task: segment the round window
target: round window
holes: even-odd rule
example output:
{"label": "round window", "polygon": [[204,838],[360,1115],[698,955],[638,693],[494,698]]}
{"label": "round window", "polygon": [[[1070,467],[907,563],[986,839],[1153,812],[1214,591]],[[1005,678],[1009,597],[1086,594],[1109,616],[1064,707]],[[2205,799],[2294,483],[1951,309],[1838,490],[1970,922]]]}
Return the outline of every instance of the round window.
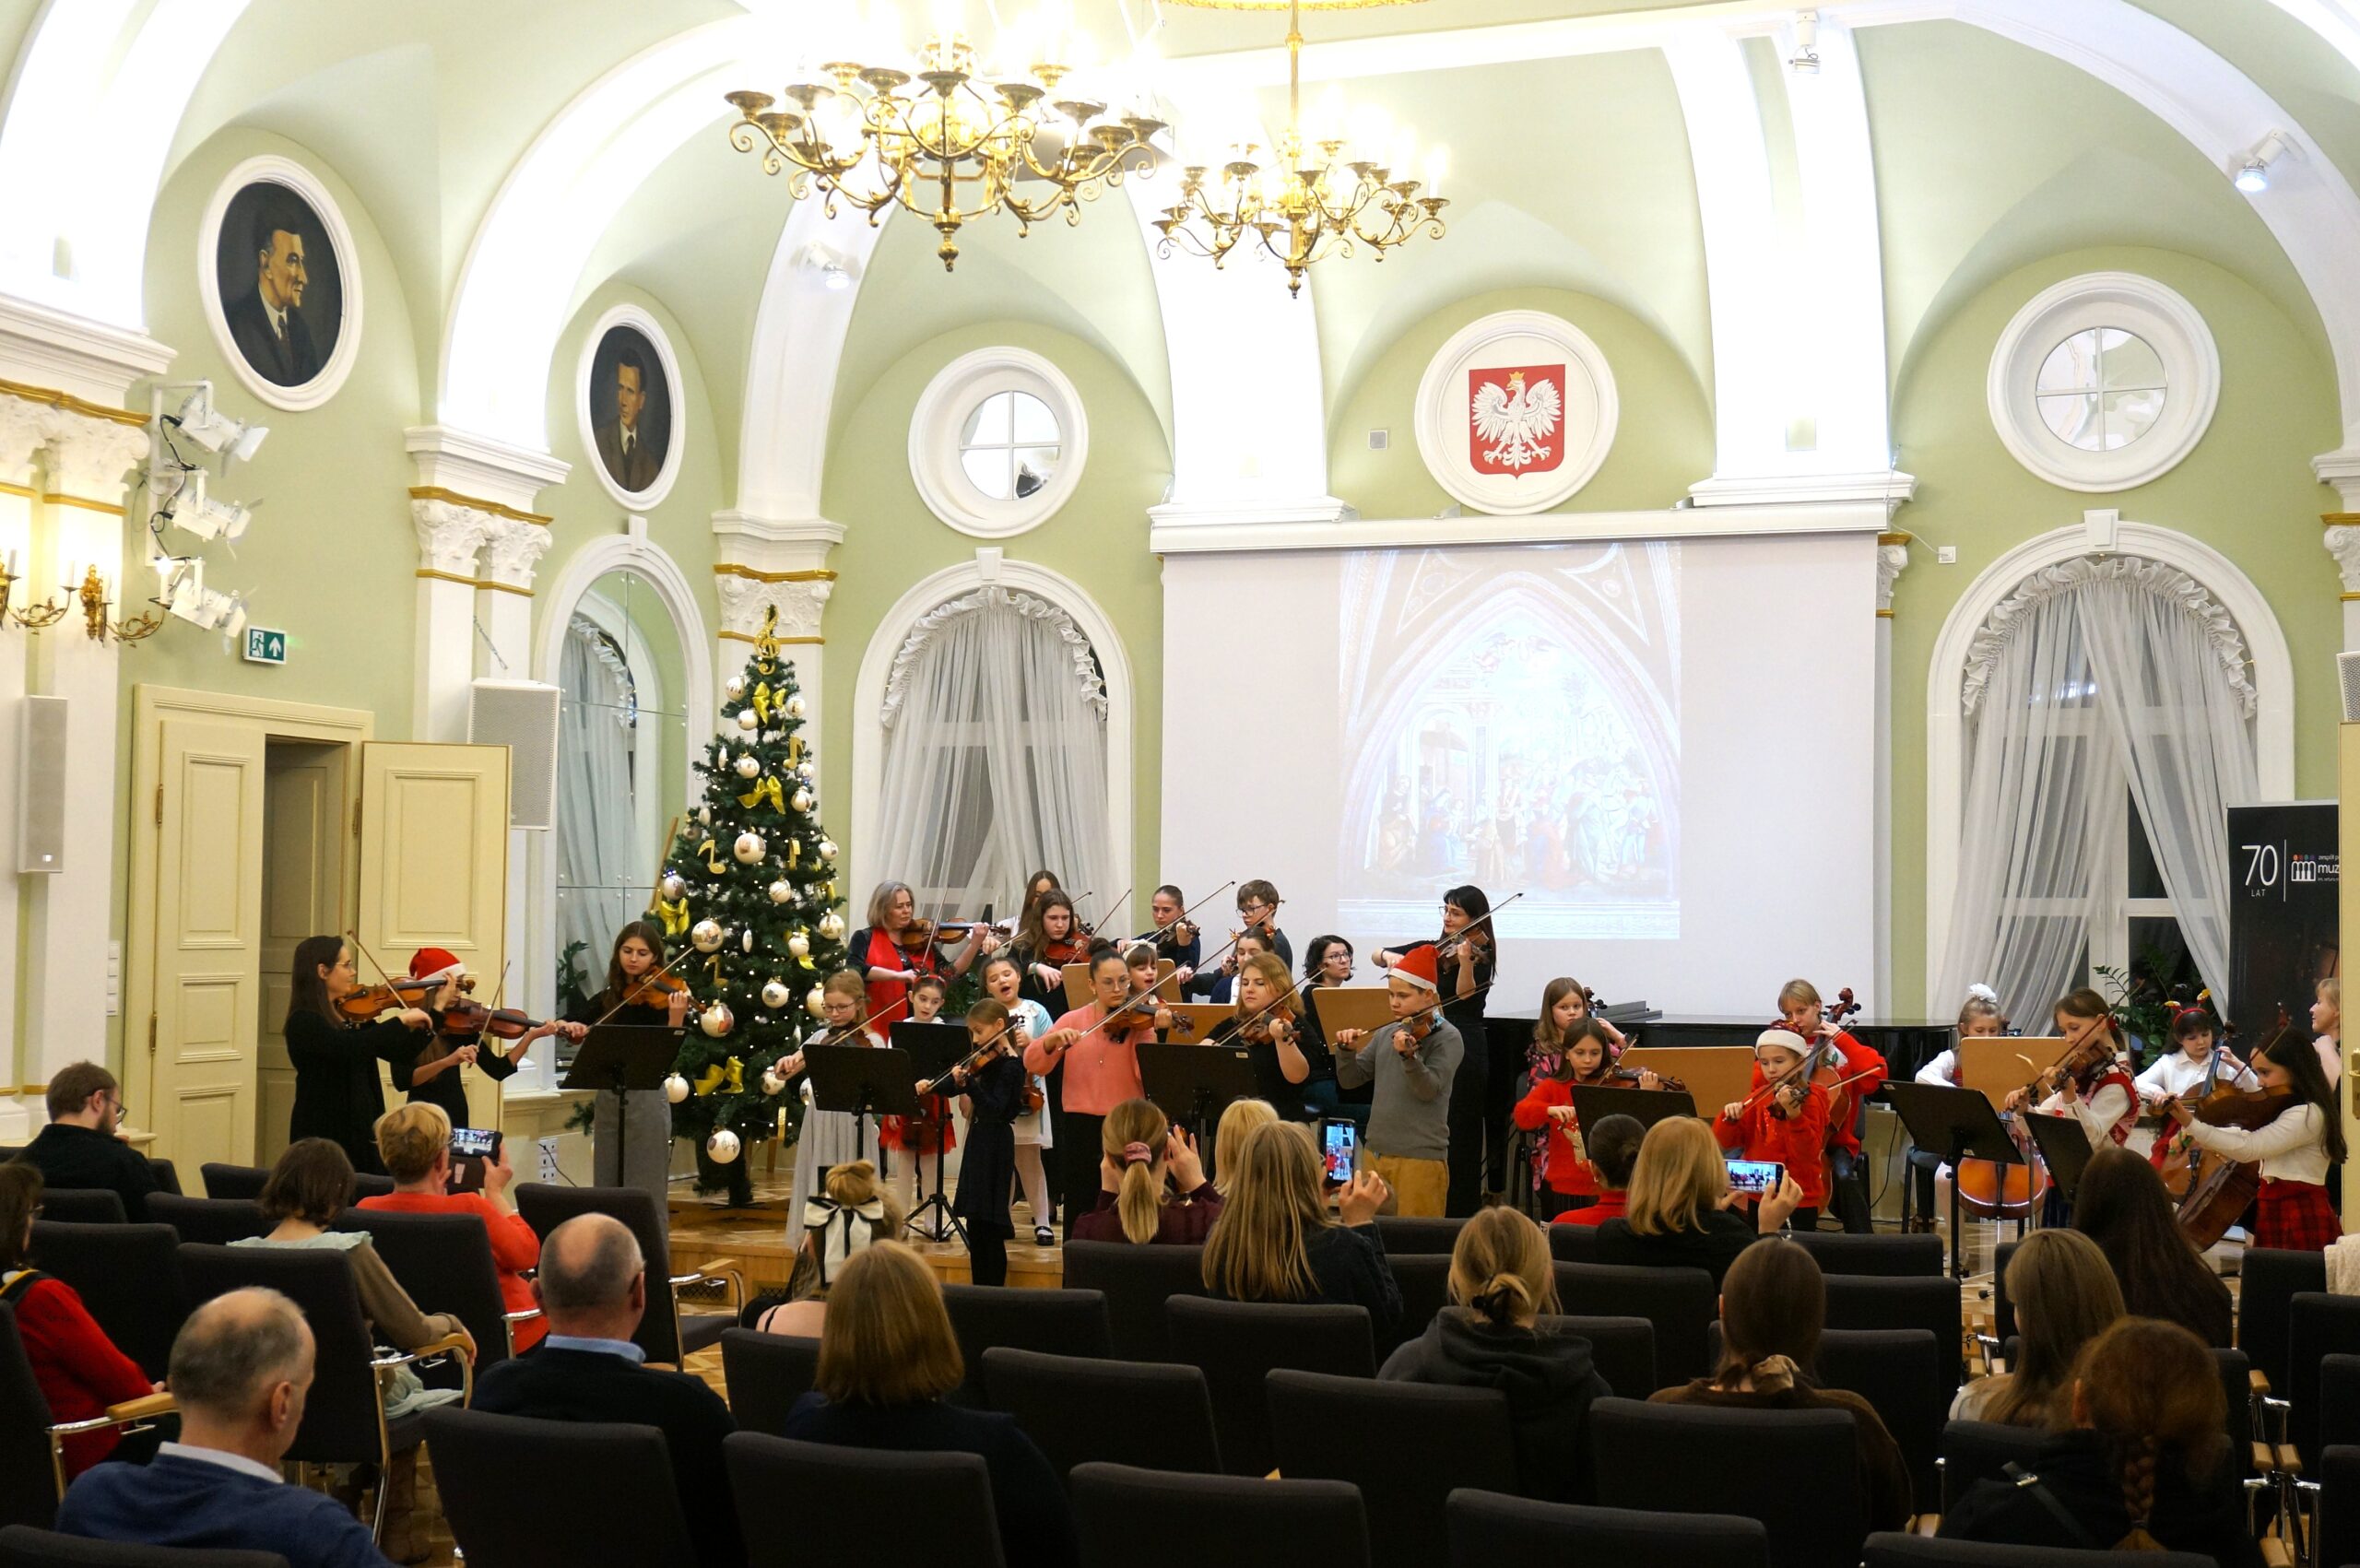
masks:
{"label": "round window", "polygon": [[1033,497],[1056,476],[1060,449],[1060,432],[1055,414],[1043,400],[1025,391],[999,391],[984,397],[969,413],[960,436],[960,461],[967,478],[985,496],[997,501]]}
{"label": "round window", "polygon": [[2097,326],[2072,333],[2050,351],[2037,372],[2034,400],[2043,422],[2058,438],[2084,452],[2108,452],[2126,447],[2148,432],[2161,419],[2166,398],[2166,375],[2161,356],[2142,337],[2118,327]]}

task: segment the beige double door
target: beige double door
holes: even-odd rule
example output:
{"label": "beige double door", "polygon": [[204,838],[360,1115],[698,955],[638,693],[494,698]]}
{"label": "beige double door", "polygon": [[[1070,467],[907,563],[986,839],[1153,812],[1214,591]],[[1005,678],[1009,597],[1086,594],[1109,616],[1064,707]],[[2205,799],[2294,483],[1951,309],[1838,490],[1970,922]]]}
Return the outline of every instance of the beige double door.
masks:
{"label": "beige double door", "polygon": [[[268,714],[162,713],[153,725],[154,833],[148,855],[134,856],[132,1002],[148,999],[146,1027],[126,1029],[126,1068],[136,1096],[133,1119],[158,1133],[157,1150],[191,1174],[204,1161],[267,1162],[285,1145],[294,1076],[281,1039],[296,944],[310,935],[353,931],[370,956],[399,972],[419,947],[446,948],[480,976],[479,994],[490,998],[504,962],[509,761],[506,748],[342,740],[274,734]],[[498,1088],[470,1074],[471,1105],[484,1125],[497,1125]]]}

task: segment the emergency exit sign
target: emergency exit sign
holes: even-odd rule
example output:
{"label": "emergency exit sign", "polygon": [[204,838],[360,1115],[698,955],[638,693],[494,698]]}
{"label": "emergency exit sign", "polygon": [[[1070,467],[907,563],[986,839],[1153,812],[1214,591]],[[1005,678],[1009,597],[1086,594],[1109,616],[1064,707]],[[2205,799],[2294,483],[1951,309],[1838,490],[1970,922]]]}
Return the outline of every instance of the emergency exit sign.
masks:
{"label": "emergency exit sign", "polygon": [[243,658],[248,662],[281,666],[286,663],[287,635],[284,631],[248,626]]}

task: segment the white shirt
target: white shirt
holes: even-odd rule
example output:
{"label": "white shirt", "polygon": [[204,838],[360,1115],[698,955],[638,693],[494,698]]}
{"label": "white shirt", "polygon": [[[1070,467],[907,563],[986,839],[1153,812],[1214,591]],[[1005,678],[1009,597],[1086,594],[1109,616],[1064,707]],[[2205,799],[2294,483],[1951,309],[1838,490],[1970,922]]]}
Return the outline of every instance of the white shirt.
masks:
{"label": "white shirt", "polygon": [[2283,1113],[2266,1126],[2253,1130],[2191,1123],[2186,1129],[2199,1146],[2243,1161],[2259,1161],[2262,1178],[2325,1185],[2330,1166],[2322,1142],[2324,1123],[2319,1107],[2305,1102]]}
{"label": "white shirt", "polygon": [[[2138,1075],[2136,1082],[2144,1098],[2183,1097],[2202,1088],[2209,1067],[2209,1059],[2191,1061],[2183,1051],[2175,1050]],[[2233,1076],[2224,1064],[2218,1081],[2245,1089],[2259,1088],[2259,1080],[2248,1067],[2239,1067]]]}
{"label": "white shirt", "polygon": [[2131,1092],[2117,1081],[2104,1084],[2094,1094],[2080,1096],[2068,1105],[2060,1093],[2048,1096],[2035,1108],[2041,1113],[2073,1115],[2082,1123],[2094,1150],[2106,1149],[2113,1143],[2113,1130],[2131,1109]]}
{"label": "white shirt", "polygon": [[271,307],[266,297],[262,295],[258,289],[258,296],[274,334],[283,341],[288,337],[288,312],[285,309]]}
{"label": "white shirt", "polygon": [[173,1457],[215,1465],[274,1483],[285,1483],[285,1478],[277,1468],[264,1465],[246,1456],[224,1451],[168,1441],[160,1444],[158,1452],[159,1457]]}
{"label": "white shirt", "polygon": [[1958,1066],[1956,1050],[1945,1049],[1930,1059],[1914,1075],[1914,1080],[1919,1083],[1948,1087],[1959,1087],[1957,1079]]}

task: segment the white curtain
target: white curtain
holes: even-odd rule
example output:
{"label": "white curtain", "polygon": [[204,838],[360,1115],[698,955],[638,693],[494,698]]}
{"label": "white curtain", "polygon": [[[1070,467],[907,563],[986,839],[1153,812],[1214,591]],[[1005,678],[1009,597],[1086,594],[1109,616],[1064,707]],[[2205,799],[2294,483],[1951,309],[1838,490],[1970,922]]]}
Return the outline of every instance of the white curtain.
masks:
{"label": "white curtain", "polygon": [[1025,875],[1044,865],[1058,871],[1068,888],[1111,899],[1115,847],[1109,841],[1104,690],[1090,643],[1062,609],[1030,595],[989,587],[938,607],[919,620],[896,655],[884,703],[885,750],[878,871],[917,889],[921,912],[974,915],[990,901],[1001,915],[1016,913]]}
{"label": "white curtain", "polygon": [[2199,973],[2226,1010],[2229,877],[2224,809],[2256,797],[2251,688],[2236,622],[2189,577],[2158,561],[2122,557],[2071,561],[2041,571],[1996,609],[1971,650],[1963,691],[1968,716],[1965,801],[1952,925],[1933,997],[1946,1006],[1977,980],[1991,984],[2011,1018],[2036,1021],[2078,978],[2092,920],[2104,913],[2108,891],[2095,878],[2127,829],[2127,803],[2135,798],[2168,896]]}
{"label": "white curtain", "polygon": [[619,925],[640,916],[647,902],[647,888],[625,885],[649,872],[633,851],[637,824],[632,788],[631,742],[637,710],[628,668],[594,622],[577,614],[570,624],[559,664],[561,691],[559,767],[557,941],[560,952],[578,940],[587,946],[576,966],[589,990],[603,984],[608,947]]}

